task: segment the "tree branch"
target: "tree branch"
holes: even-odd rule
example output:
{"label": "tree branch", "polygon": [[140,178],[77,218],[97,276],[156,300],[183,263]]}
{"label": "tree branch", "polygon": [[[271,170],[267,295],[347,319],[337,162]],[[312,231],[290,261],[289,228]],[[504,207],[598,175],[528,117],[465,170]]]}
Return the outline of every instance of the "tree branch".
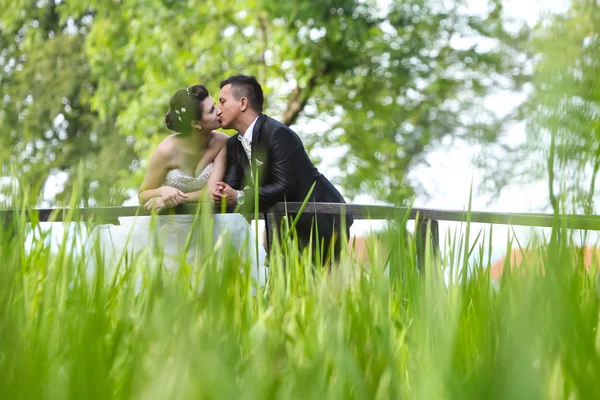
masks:
{"label": "tree branch", "polygon": [[259,82],[265,82],[266,74],[265,68],[266,64],[265,56],[267,48],[267,40],[268,36],[267,21],[265,15],[261,14],[258,19],[260,27],[259,32],[260,42],[262,47],[258,57],[258,65],[259,63],[258,72],[258,78]]}
{"label": "tree branch", "polygon": [[282,122],[287,126],[294,124],[298,117],[305,107],[309,100],[320,79],[330,74],[332,69],[331,64],[327,63],[320,71],[315,72],[304,87],[302,87],[298,84],[295,88],[292,93],[286,109],[283,115]]}
{"label": "tree branch", "polygon": [[591,179],[589,192],[586,201],[584,205],[584,211],[586,215],[590,215],[593,213],[593,209],[595,190],[595,184],[598,173],[600,169],[600,144],[596,150],[594,167]]}
{"label": "tree branch", "polygon": [[548,177],[548,186],[550,202],[553,208],[554,213],[557,214],[559,211],[558,206],[558,202],[556,196],[554,192],[554,172],[555,150],[555,146],[556,134],[554,130],[552,130],[551,135],[551,139],[550,150],[548,159],[547,163]]}

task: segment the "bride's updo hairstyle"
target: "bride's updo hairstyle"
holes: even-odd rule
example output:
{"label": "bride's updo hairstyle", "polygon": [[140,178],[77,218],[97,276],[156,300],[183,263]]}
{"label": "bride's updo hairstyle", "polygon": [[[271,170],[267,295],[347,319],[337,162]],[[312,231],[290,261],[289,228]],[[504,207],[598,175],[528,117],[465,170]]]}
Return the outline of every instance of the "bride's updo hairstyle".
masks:
{"label": "bride's updo hairstyle", "polygon": [[184,134],[188,134],[192,132],[191,122],[195,120],[201,120],[202,116],[202,103],[209,95],[208,91],[203,85],[195,85],[188,88],[179,90],[174,94],[170,100],[170,108],[166,115],[165,120],[166,125],[169,130]]}

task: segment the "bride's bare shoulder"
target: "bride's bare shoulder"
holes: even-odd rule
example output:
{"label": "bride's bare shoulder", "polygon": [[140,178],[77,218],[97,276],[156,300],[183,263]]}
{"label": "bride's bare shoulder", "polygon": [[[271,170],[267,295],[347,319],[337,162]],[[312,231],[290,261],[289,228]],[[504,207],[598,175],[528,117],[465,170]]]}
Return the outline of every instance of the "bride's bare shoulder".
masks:
{"label": "bride's bare shoulder", "polygon": [[226,146],[227,141],[230,137],[224,133],[216,131],[212,131],[211,134],[211,141],[215,147],[221,147]]}
{"label": "bride's bare shoulder", "polygon": [[161,141],[161,142],[156,148],[154,152],[155,153],[163,158],[171,158],[178,149],[177,143],[175,135],[170,135]]}

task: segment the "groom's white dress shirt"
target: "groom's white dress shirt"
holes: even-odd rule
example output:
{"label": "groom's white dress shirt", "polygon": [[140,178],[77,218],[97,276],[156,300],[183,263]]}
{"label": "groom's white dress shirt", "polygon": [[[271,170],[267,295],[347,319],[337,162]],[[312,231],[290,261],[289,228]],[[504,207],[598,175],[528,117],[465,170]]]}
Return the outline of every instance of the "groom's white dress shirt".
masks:
{"label": "groom's white dress shirt", "polygon": [[253,130],[256,123],[258,119],[258,115],[242,136],[241,133],[238,137],[244,149],[250,163],[251,169],[250,167],[251,177],[252,181],[254,181],[251,158],[251,149]]}
{"label": "groom's white dress shirt", "polygon": [[238,138],[242,144],[243,147],[250,162],[251,164],[251,149],[253,130],[256,123],[258,119],[258,115],[248,128],[244,134],[244,135],[239,134]]}
{"label": "groom's white dress shirt", "polygon": [[[238,135],[238,138],[241,143],[248,158],[250,165],[251,180],[254,182],[254,179],[252,170],[251,153],[251,149],[253,130],[256,123],[258,119],[258,115],[251,124],[243,135]],[[243,191],[237,191],[238,196],[243,195]]]}

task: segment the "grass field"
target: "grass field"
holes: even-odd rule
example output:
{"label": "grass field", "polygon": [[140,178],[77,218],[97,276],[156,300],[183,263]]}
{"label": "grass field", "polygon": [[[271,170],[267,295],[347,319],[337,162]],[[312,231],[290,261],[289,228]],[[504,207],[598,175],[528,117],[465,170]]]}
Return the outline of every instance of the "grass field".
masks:
{"label": "grass field", "polygon": [[[445,254],[427,253],[424,269],[417,271],[416,245],[405,229],[393,228],[370,242],[368,269],[348,253],[329,274],[311,265],[308,254],[299,254],[291,240],[271,251],[270,278],[266,289],[257,288],[243,271],[250,264],[236,252],[221,248],[206,252],[192,265],[182,264],[176,276],[163,273],[160,252],[150,252],[137,258],[123,260],[118,274],[98,274],[86,279],[86,250],[74,234],[52,252],[42,232],[27,245],[25,239],[35,227],[18,218],[10,229],[0,230],[0,396],[4,399],[254,399],[277,398],[385,399],[394,398],[425,399],[569,399],[600,398],[599,295],[595,270],[587,270],[568,233],[557,227],[547,240],[527,245],[532,255],[516,272],[507,268],[497,286],[490,281],[486,251],[490,238],[480,237],[473,248],[465,248],[470,233],[445,235]],[[199,229],[208,229],[208,217]]]}

